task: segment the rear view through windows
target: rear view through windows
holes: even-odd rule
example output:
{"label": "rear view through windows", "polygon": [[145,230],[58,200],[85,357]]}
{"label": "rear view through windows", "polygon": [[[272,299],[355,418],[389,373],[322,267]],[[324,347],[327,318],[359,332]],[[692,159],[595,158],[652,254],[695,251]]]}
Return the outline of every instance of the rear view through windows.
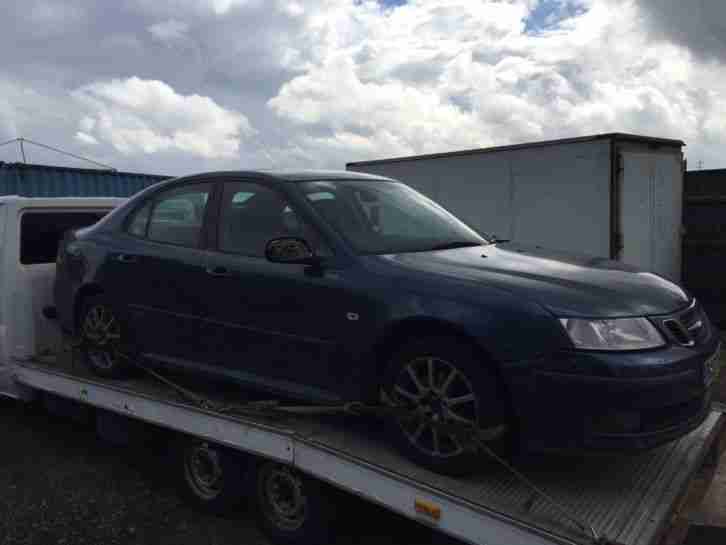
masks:
{"label": "rear view through windows", "polygon": [[59,243],[65,231],[72,229],[84,227],[94,224],[106,215],[108,211],[91,212],[87,211],[66,211],[62,212],[42,211],[28,211],[21,216],[20,228],[21,232],[20,251],[20,264],[29,265],[47,263],[51,263],[55,261]]}

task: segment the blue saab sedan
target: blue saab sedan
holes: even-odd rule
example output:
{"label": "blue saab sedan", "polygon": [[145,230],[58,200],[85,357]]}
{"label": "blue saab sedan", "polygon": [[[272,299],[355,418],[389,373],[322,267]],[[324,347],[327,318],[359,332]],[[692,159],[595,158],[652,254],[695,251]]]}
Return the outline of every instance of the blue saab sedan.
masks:
{"label": "blue saab sedan", "polygon": [[55,295],[58,313],[65,329],[83,337],[85,359],[101,377],[121,378],[128,369],[121,351],[150,363],[227,379],[249,387],[317,403],[348,401],[378,402],[382,397],[412,409],[414,418],[390,418],[387,427],[392,439],[409,458],[440,473],[460,474],[471,471],[484,460],[469,448],[454,424],[507,431],[491,444],[506,449],[516,445],[536,449],[635,449],[652,447],[679,437],[698,426],[707,415],[717,366],[718,335],[697,302],[676,283],[610,260],[551,251],[485,238],[434,202],[397,180],[349,172],[213,172],[166,181],[142,191],[95,225],[67,233],[59,248]]}

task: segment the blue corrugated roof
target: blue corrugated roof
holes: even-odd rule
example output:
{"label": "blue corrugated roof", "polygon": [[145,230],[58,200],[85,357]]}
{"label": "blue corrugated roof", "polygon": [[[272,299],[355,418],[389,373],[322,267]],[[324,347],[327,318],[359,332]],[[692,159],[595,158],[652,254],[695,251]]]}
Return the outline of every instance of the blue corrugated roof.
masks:
{"label": "blue corrugated roof", "polygon": [[128,197],[149,186],[169,178],[168,176],[101,170],[18,163],[0,163],[0,195],[17,195],[29,197],[66,197],[75,196],[88,197],[95,196]]}

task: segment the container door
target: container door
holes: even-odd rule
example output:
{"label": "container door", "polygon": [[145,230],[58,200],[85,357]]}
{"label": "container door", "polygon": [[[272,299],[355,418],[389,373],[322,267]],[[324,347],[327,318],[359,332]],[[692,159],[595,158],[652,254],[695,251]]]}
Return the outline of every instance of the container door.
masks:
{"label": "container door", "polygon": [[622,157],[623,172],[620,189],[620,221],[623,245],[619,260],[676,281],[680,280],[681,248],[681,226],[683,178],[680,154],[623,152]]}

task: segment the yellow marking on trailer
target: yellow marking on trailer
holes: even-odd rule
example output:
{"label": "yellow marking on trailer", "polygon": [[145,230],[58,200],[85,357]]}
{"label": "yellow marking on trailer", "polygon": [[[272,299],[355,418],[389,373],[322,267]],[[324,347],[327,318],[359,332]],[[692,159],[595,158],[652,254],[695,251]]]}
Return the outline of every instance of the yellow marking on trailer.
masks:
{"label": "yellow marking on trailer", "polygon": [[416,513],[423,515],[435,521],[439,521],[441,517],[441,508],[438,506],[428,501],[419,499],[415,499],[414,506]]}

